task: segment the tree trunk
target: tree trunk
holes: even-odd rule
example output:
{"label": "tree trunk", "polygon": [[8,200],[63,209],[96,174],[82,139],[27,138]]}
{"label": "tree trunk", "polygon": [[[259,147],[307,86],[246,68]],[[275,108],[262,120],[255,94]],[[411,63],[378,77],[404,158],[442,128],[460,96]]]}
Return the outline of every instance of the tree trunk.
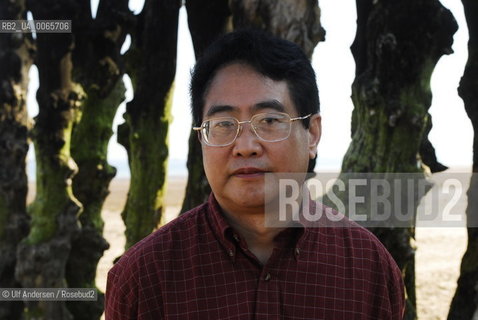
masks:
{"label": "tree trunk", "polygon": [[[298,0],[284,0],[280,1],[270,0],[257,1],[253,0],[233,0],[229,2],[232,15],[233,29],[251,27],[270,32],[275,35],[296,43],[311,57],[314,49],[318,42],[324,40],[325,32],[320,23],[320,12],[318,1]],[[205,48],[217,37],[230,29],[227,24],[229,12],[225,7],[225,1],[215,1],[217,7],[202,11],[198,10],[196,6],[192,6],[196,1],[189,0],[190,5],[188,9],[189,23],[197,58]],[[187,162],[189,173],[185,199],[181,212],[184,212],[200,204],[206,200],[210,190],[203,170],[201,149],[196,133],[192,132],[189,141],[190,148]],[[204,26],[200,25],[197,21],[210,21],[211,12],[215,10],[220,13],[218,20],[214,22],[214,29],[210,25]],[[212,34],[215,29],[214,36],[207,38],[204,34]],[[313,170],[314,162],[308,169]]]}
{"label": "tree trunk", "polygon": [[[71,179],[77,167],[70,155],[71,132],[76,111],[80,104],[81,91],[71,79],[73,40],[72,34],[59,34],[37,33],[38,52],[36,61],[39,71],[40,86],[37,95],[39,110],[34,129],[34,136],[37,170],[37,190],[36,197],[29,210],[32,220],[30,233],[18,247],[17,255],[16,278],[26,288],[60,288],[67,287],[65,276],[65,267],[71,247],[71,241],[79,231],[77,216],[81,206],[72,194]],[[63,1],[59,3],[53,0],[39,2],[32,1],[29,5],[35,19],[69,19],[74,16],[76,9],[74,1]],[[28,301],[24,312],[25,319],[73,319],[66,308],[64,302]]]}
{"label": "tree trunk", "polygon": [[171,120],[170,113],[176,64],[178,18],[181,0],[146,0],[142,13],[140,14],[136,31],[132,36],[132,46],[128,56],[127,71],[132,80],[134,91],[134,98],[127,106],[127,110],[124,116],[126,121],[119,129],[119,142],[127,149],[131,175],[130,186],[127,202],[122,214],[126,227],[126,248],[128,248],[152,232],[157,226],[162,216],[168,153],[167,139],[168,133],[168,127]]}
{"label": "tree trunk", "polygon": [[478,2],[470,0],[462,0],[464,7],[464,11],[469,31],[468,54],[468,58],[463,77],[462,77],[458,91],[461,98],[463,99],[466,111],[472,123],[474,131],[473,152],[473,173],[467,194],[468,198],[468,206],[466,211],[468,228],[468,244],[467,249],[462,260],[460,276],[458,280],[458,286],[451,304],[450,311],[448,317],[449,320],[473,320],[478,319],[478,207],[477,197],[478,191],[478,138],[476,133],[478,132],[478,92],[477,94],[478,83]]}
{"label": "tree trunk", "polygon": [[[101,0],[95,20],[91,18],[90,1],[81,2],[82,7],[78,13],[78,20],[74,20],[75,48],[73,55],[75,80],[81,85],[85,93],[77,120],[73,128],[71,149],[72,155],[80,170],[73,180],[73,190],[75,197],[83,204],[83,210],[79,218],[81,223],[80,233],[73,239],[71,251],[66,268],[66,278],[69,286],[76,288],[96,288],[96,271],[98,262],[109,245],[102,236],[104,223],[101,216],[102,207],[109,192],[108,188],[111,180],[116,175],[116,169],[108,164],[107,159],[108,144],[112,134],[113,120],[120,103],[124,100],[125,87],[122,80],[123,70],[120,51],[126,36],[125,24],[129,11],[127,1]],[[88,320],[100,318],[103,312],[104,295],[98,290],[98,300],[94,302],[67,302],[67,306],[76,320],[83,319]]]}
{"label": "tree trunk", "polygon": [[[352,116],[352,141],[343,160],[342,173],[353,172],[388,173],[417,173],[419,177],[422,170],[417,167],[417,157],[427,124],[428,112],[431,102],[430,77],[437,62],[442,55],[451,53],[452,36],[458,28],[452,14],[436,0],[377,1],[369,0],[357,0],[357,33],[352,49],[356,64],[356,78],[352,87],[352,98],[355,107]],[[404,274],[407,293],[407,305],[405,319],[416,319],[416,312],[414,267],[414,249],[411,244],[411,239],[414,235],[414,222],[407,228],[377,228],[372,230],[389,250]],[[415,210],[419,199],[408,199],[415,202]]]}
{"label": "tree trunk", "polygon": [[[28,144],[27,140],[29,125],[26,103],[28,84],[28,73],[33,60],[35,48],[30,34],[12,33],[0,33],[0,173],[0,288],[7,288],[22,287],[14,278],[17,245],[28,233],[28,219],[26,207],[26,200],[28,185],[25,166]],[[14,20],[25,19],[26,14],[25,1],[19,0],[14,2],[0,2],[0,20]],[[23,302],[0,302],[0,319],[19,319],[23,310]]]}
{"label": "tree trunk", "polygon": [[234,29],[245,27],[252,27],[271,32],[275,35],[295,43],[301,47],[310,59],[314,49],[319,41],[325,40],[325,32],[320,23],[320,10],[318,0],[284,0],[280,1],[268,0],[259,1],[253,0],[231,0],[231,7],[233,14]]}

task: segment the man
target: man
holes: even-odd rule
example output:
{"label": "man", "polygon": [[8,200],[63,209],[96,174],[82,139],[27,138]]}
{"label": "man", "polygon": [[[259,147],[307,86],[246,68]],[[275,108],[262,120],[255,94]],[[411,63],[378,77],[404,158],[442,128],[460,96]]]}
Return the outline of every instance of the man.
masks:
{"label": "man", "polygon": [[[315,158],[321,133],[321,120],[315,74],[307,58],[300,48],[290,42],[253,31],[239,31],[225,36],[212,45],[197,63],[192,74],[191,89],[193,117],[202,145],[205,172],[212,189],[208,202],[180,216],[131,248],[109,272],[106,296],[106,319],[377,319],[402,319],[404,304],[404,292],[400,271],[387,251],[370,232],[347,220],[346,226],[321,228],[307,223],[279,228],[266,227],[265,215],[267,198],[264,176],[268,173],[306,173],[310,161]],[[315,209],[315,202],[311,201],[310,210]]]}

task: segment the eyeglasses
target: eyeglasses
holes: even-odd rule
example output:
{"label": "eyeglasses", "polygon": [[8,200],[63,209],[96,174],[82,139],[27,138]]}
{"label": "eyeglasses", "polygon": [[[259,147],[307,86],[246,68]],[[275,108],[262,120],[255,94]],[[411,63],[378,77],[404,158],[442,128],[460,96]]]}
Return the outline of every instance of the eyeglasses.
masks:
{"label": "eyeglasses", "polygon": [[292,122],[309,118],[311,114],[301,117],[291,118],[287,113],[263,113],[254,115],[249,121],[239,121],[233,117],[223,117],[206,120],[202,123],[200,127],[193,127],[193,130],[198,131],[200,140],[209,146],[221,147],[232,144],[240,134],[243,124],[250,123],[254,133],[260,140],[268,142],[277,142],[287,139],[290,135]]}

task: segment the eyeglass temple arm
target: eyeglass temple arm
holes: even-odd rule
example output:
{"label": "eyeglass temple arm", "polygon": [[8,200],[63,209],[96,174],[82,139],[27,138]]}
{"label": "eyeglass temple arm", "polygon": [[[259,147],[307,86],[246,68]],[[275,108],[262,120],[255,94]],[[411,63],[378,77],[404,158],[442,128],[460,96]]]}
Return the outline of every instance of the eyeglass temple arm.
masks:
{"label": "eyeglass temple arm", "polygon": [[308,114],[308,115],[300,117],[291,118],[291,121],[302,120],[303,120],[311,116],[313,114]]}

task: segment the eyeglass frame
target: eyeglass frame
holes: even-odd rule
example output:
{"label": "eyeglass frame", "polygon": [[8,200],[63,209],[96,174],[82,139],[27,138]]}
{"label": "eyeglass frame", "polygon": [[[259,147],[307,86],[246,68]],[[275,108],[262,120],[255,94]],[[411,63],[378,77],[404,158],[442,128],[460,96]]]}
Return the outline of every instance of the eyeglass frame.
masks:
{"label": "eyeglass frame", "polygon": [[[262,141],[267,142],[278,142],[286,140],[290,137],[291,129],[292,122],[299,120],[304,120],[312,116],[312,113],[305,116],[291,118],[289,114],[281,112],[265,112],[263,113],[255,114],[248,120],[240,121],[234,117],[222,117],[214,118],[203,121],[199,127],[193,127],[192,129],[198,132],[198,135],[200,135],[199,140],[209,146],[214,147],[223,147],[228,146],[234,143],[240,134],[241,130],[242,130],[243,124],[247,123],[251,124],[252,130],[257,138]],[[288,135],[282,139],[270,141],[260,137],[255,128],[252,124],[253,119],[258,116],[262,115],[265,114],[276,114],[285,115],[289,118],[289,122],[290,126]],[[230,143],[218,145],[214,145],[207,142],[203,137],[202,130],[205,129],[205,124],[209,121],[223,118],[230,118],[235,120],[238,124],[236,134],[234,138]]]}

